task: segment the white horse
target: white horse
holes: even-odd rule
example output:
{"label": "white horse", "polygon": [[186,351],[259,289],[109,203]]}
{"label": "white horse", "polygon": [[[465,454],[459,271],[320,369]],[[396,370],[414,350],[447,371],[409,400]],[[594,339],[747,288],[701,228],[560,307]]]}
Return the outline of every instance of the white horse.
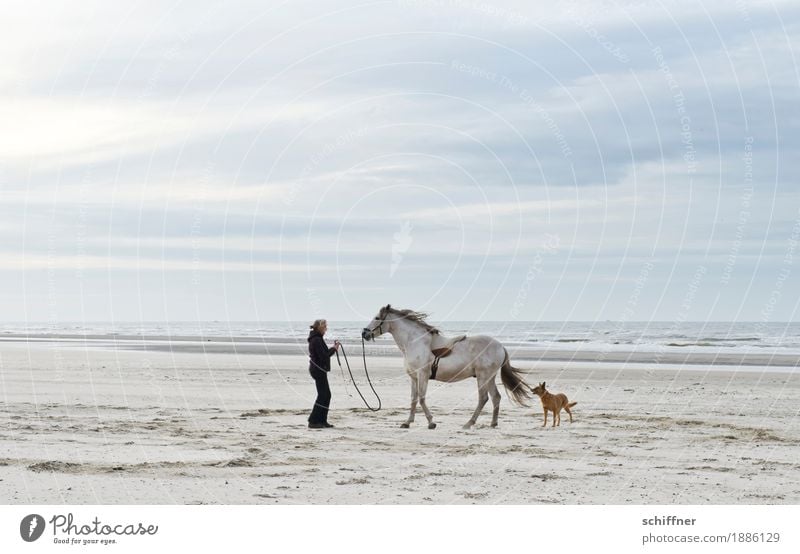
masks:
{"label": "white horse", "polygon": [[363,340],[371,340],[387,332],[391,334],[404,357],[406,371],[411,379],[412,396],[409,418],[400,426],[407,429],[415,418],[417,403],[422,407],[428,421],[428,428],[433,430],[436,426],[425,400],[429,379],[446,382],[455,382],[472,377],[477,378],[478,394],[478,404],[471,418],[462,428],[468,429],[475,424],[490,395],[493,403],[492,427],[497,427],[501,396],[494,380],[499,369],[503,384],[514,402],[523,405],[531,398],[529,385],[523,379],[520,371],[510,365],[508,353],[501,343],[491,337],[480,335],[447,338],[425,321],[426,314],[406,309],[400,310],[387,305],[381,308],[377,315],[362,331]]}

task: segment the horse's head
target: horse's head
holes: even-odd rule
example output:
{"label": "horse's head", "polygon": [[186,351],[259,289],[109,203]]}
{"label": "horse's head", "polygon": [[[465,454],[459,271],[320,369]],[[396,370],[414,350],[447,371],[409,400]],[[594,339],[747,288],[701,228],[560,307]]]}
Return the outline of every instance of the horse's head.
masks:
{"label": "horse's head", "polygon": [[381,308],[378,313],[362,331],[362,338],[367,341],[372,340],[388,331],[390,323],[387,321],[387,317],[390,313],[391,307],[388,303],[386,306]]}

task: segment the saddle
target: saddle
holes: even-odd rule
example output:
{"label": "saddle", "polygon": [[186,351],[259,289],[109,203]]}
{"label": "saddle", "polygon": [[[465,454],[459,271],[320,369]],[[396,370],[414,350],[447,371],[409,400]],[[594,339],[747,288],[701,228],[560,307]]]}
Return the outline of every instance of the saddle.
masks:
{"label": "saddle", "polygon": [[467,335],[461,335],[453,337],[444,337],[440,335],[434,335],[431,345],[431,350],[435,357],[439,358],[446,357],[451,354],[455,344],[465,339]]}
{"label": "saddle", "polygon": [[431,367],[431,380],[436,380],[436,374],[438,370],[438,365],[441,358],[449,356],[451,354],[455,344],[466,339],[466,335],[460,335],[453,337],[444,337],[440,335],[434,335],[431,345],[431,350],[435,357]]}

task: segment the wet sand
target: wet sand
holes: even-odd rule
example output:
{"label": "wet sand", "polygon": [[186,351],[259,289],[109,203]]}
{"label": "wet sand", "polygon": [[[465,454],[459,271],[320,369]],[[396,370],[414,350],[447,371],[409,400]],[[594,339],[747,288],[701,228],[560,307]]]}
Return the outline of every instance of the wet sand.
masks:
{"label": "wet sand", "polygon": [[[542,408],[537,398],[526,408],[512,405],[503,391],[499,428],[490,428],[490,407],[468,432],[461,428],[473,411],[477,397],[473,379],[455,384],[432,383],[427,398],[439,428],[429,431],[422,413],[409,431],[398,428],[407,415],[410,387],[397,355],[368,357],[374,384],[385,406],[378,414],[366,410],[335,364],[330,376],[334,401],[330,418],[336,429],[308,430],[305,421],[315,393],[304,355],[196,351],[193,341],[161,350],[126,348],[102,340],[67,344],[46,339],[0,341],[0,499],[3,503],[194,504],[299,504],[406,503],[571,504],[798,504],[800,495],[800,381],[791,364],[774,367],[714,365],[670,365],[516,360],[514,365],[532,372],[528,382],[547,381],[549,389],[577,401],[574,424],[564,412],[561,426],[542,428]],[[350,348],[351,364],[360,384],[365,385],[356,348]]]}
{"label": "wet sand", "polygon": [[[662,347],[630,345],[607,345],[603,347],[596,345],[586,345],[579,342],[572,348],[555,348],[528,346],[522,347],[506,346],[514,360],[541,361],[672,365],[743,366],[792,368],[800,368],[800,355],[777,352],[773,349],[754,349],[746,350],[723,347],[698,349],[689,347]],[[64,348],[100,347],[113,349],[152,352],[255,355],[291,355],[306,356],[307,343],[305,338],[291,339],[244,337],[205,337],[174,335],[168,336],[73,334],[58,333],[33,335],[6,332],[0,335],[0,345],[17,343],[59,345]],[[366,344],[367,355],[383,357],[400,357],[400,352],[390,338],[383,338]],[[361,356],[361,342],[344,340],[344,344],[351,356]]]}

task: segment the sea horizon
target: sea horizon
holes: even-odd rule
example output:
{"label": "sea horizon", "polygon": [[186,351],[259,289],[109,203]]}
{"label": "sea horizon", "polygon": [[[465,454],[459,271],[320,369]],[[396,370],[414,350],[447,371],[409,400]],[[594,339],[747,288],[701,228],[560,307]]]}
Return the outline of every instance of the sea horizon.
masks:
{"label": "sea horizon", "polygon": [[[530,353],[543,351],[584,353],[593,352],[688,352],[701,354],[726,353],[791,356],[797,356],[800,362],[800,322],[749,322],[599,321],[437,321],[431,318],[431,322],[445,335],[490,335],[511,349]],[[309,321],[176,321],[0,322],[0,339],[10,341],[43,338],[101,342],[110,340],[117,344],[144,340],[165,343],[172,341],[206,343],[215,341],[235,344],[304,345],[309,329]],[[365,321],[329,320],[328,337],[352,345],[359,345]],[[392,346],[391,338],[385,337],[378,340],[377,345]]]}

